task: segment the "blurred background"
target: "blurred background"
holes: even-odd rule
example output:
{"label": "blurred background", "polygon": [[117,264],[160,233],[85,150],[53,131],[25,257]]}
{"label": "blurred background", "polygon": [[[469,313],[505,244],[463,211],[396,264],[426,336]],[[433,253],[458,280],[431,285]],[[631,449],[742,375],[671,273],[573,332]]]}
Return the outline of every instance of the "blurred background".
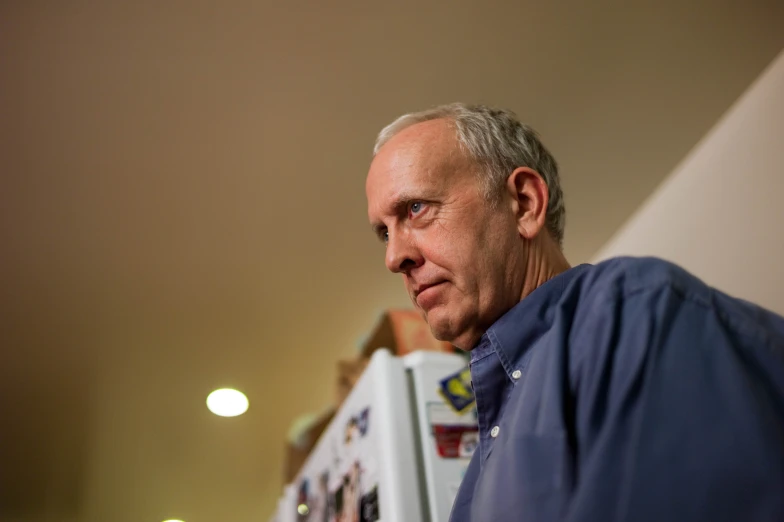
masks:
{"label": "blurred background", "polygon": [[[87,1],[4,0],[0,5],[0,475],[0,522],[158,522],[172,517],[190,522],[266,520],[281,493],[286,437],[296,419],[328,410],[335,402],[336,360],[353,356],[385,309],[410,306],[400,280],[384,270],[383,251],[367,225],[364,181],[376,132],[399,114],[453,101],[478,102],[509,108],[537,130],[560,163],[567,208],[565,251],[572,264],[596,260],[625,224],[783,50],[784,4],[779,0],[682,1],[280,2],[233,0]],[[224,385],[243,390],[251,402],[247,414],[229,419],[215,417],[204,406],[207,393]],[[716,213],[728,212],[742,231],[744,209],[718,205]],[[741,173],[723,186],[743,186],[754,173]],[[672,217],[672,229],[690,218],[686,210]],[[727,255],[738,255],[731,246],[743,232],[727,238]],[[761,227],[745,227],[751,238]]]}

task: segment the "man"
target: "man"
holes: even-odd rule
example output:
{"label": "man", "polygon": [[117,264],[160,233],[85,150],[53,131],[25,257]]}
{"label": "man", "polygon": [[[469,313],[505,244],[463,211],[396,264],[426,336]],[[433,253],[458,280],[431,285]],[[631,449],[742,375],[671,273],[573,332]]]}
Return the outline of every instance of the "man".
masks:
{"label": "man", "polygon": [[660,260],[623,258],[570,268],[562,252],[564,207],[556,163],[531,129],[519,123],[512,112],[455,104],[399,118],[380,133],[366,184],[369,217],[376,234],[385,244],[387,269],[401,274],[408,292],[436,336],[470,352],[481,440],[464,478],[450,517],[453,522],[551,521],[784,521],[784,319],[753,305],[721,294],[677,267]]}

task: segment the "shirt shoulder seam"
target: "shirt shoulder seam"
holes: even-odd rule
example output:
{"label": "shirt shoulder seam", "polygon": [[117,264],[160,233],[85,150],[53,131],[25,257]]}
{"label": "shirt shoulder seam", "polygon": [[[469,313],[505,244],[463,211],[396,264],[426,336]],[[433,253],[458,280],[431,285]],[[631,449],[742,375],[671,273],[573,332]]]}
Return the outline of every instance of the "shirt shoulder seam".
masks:
{"label": "shirt shoulder seam", "polygon": [[686,290],[672,281],[665,280],[642,286],[638,286],[617,294],[605,292],[596,298],[594,305],[603,305],[610,301],[619,299],[623,300],[647,293],[651,294],[661,291],[669,291],[684,302],[689,302],[715,314],[722,324],[734,333],[762,343],[769,349],[781,349],[781,340],[778,346],[770,332],[749,321],[743,321],[727,313],[727,311],[715,306],[714,300],[717,290],[705,285],[703,289],[709,298],[701,293]]}

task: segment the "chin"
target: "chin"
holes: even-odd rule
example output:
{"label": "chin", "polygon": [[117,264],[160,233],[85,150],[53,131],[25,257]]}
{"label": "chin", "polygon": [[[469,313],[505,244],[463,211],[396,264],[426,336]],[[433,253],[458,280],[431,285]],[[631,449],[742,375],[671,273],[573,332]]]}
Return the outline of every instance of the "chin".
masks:
{"label": "chin", "polygon": [[470,310],[450,308],[444,305],[440,305],[433,308],[423,315],[428,324],[434,337],[438,340],[448,342],[465,351],[471,351],[479,341],[482,332],[477,331],[476,322],[471,319],[475,316],[470,313]]}
{"label": "chin", "polygon": [[449,315],[444,313],[441,306],[438,306],[428,311],[420,310],[420,312],[423,318],[427,323],[430,328],[433,335],[438,341],[449,341],[449,339],[443,337],[448,334],[448,322],[446,319]]}
{"label": "chin", "polygon": [[438,340],[453,343],[460,336],[461,330],[458,326],[461,321],[457,320],[459,315],[449,311],[447,307],[441,305],[433,308],[424,314],[426,320],[434,337]]}

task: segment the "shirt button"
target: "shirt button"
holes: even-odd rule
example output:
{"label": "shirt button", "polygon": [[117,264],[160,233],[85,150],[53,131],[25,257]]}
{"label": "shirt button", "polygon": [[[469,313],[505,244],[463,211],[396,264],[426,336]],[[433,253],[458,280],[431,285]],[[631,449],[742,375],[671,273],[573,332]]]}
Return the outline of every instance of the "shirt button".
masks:
{"label": "shirt button", "polygon": [[496,426],[492,428],[490,433],[491,437],[496,438],[498,435],[500,431],[500,430],[499,426]]}
{"label": "shirt button", "polygon": [[521,376],[522,374],[520,370],[514,370],[512,374],[512,378],[515,380],[518,380]]}

